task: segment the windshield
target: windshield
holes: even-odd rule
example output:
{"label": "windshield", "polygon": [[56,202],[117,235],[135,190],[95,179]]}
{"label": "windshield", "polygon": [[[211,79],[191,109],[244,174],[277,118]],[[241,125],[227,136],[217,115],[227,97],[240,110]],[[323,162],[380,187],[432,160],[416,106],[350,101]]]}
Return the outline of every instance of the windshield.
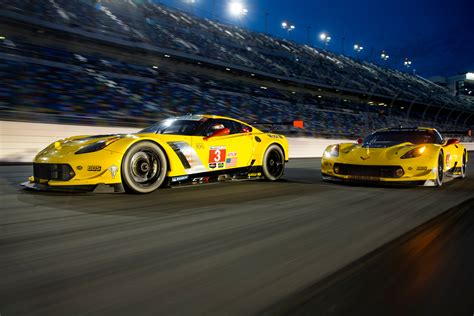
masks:
{"label": "windshield", "polygon": [[380,148],[393,146],[402,143],[409,142],[415,144],[437,143],[437,139],[436,134],[432,131],[428,131],[421,130],[417,131],[389,131],[377,132],[370,135],[365,139],[363,143],[363,147],[378,147]]}
{"label": "windshield", "polygon": [[138,132],[138,134],[152,133],[159,134],[189,135],[197,135],[199,128],[204,121],[200,120],[173,119],[168,119],[163,121],[162,121],[151,126]]}

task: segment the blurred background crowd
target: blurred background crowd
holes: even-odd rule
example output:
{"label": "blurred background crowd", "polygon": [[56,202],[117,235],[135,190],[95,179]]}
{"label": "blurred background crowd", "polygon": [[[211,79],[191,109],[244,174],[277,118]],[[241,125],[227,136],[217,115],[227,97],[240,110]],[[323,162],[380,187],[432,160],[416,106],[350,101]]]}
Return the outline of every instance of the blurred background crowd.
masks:
{"label": "blurred background crowd", "polygon": [[284,132],[297,135],[335,137],[360,136],[372,130],[385,127],[422,125],[437,127],[442,130],[465,128],[474,125],[474,100],[466,96],[455,96],[446,89],[416,75],[382,67],[366,61],[356,60],[321,49],[201,18],[150,1],[140,0],[93,0],[1,1],[0,17],[5,35],[0,36],[0,111],[1,119],[120,126],[144,126],[170,116],[201,113],[231,116],[248,122],[261,121],[273,122],[303,119],[305,123],[304,131],[288,130]]}

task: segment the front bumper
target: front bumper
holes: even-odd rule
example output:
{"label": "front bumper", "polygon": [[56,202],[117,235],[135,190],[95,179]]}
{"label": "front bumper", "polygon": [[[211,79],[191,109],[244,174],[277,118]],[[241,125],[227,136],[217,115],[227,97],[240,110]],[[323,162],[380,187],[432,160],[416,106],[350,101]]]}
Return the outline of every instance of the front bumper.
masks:
{"label": "front bumper", "polygon": [[350,183],[371,184],[392,185],[404,185],[408,186],[412,185],[419,186],[436,186],[435,179],[417,178],[385,178],[365,176],[354,176],[332,175],[324,173],[321,173],[321,176],[324,181],[345,182]]}
{"label": "front bumper", "polygon": [[[405,162],[399,162],[391,164],[383,161],[372,164],[349,164],[344,161],[323,158],[321,162],[321,172],[323,180],[368,183],[413,185],[436,186],[437,168],[428,163],[422,164],[416,161],[412,161],[408,164]],[[404,171],[398,174],[395,171],[401,169]]]}
{"label": "front bumper", "polygon": [[121,193],[125,192],[123,185],[121,183],[113,184],[108,184],[86,185],[70,185],[52,186],[45,183],[39,183],[32,181],[28,181],[20,184],[24,188],[30,190],[40,191],[61,192],[74,192],[83,193],[87,192],[100,193]]}

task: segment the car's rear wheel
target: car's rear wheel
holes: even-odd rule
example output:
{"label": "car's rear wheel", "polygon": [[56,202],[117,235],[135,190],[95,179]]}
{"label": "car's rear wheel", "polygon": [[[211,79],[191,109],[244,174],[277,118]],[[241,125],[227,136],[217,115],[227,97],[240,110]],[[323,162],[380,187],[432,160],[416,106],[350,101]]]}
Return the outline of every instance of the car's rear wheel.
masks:
{"label": "car's rear wheel", "polygon": [[274,144],[274,145],[269,146],[264,155],[262,167],[263,167],[263,174],[266,180],[272,181],[276,181],[282,176],[284,172],[285,162],[285,156],[283,150],[279,146]]}
{"label": "car's rear wheel", "polygon": [[467,163],[467,154],[468,153],[464,152],[462,160],[461,173],[461,178],[465,178],[466,177]]}
{"label": "car's rear wheel", "polygon": [[443,152],[440,152],[438,158],[437,171],[436,186],[438,187],[442,186],[443,182],[444,174],[444,157]]}
{"label": "car's rear wheel", "polygon": [[167,166],[167,162],[165,154],[161,148],[155,143],[147,141],[143,141],[135,144],[126,152],[122,162],[122,180],[127,191],[137,193],[149,193],[159,188],[163,183],[166,177]]}

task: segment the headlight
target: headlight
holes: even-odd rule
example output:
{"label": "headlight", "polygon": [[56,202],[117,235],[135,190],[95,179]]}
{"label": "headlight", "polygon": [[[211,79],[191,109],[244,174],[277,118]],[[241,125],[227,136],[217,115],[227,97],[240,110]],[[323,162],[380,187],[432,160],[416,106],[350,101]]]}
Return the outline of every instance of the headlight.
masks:
{"label": "headlight", "polygon": [[113,139],[99,141],[85,146],[78,150],[75,154],[81,154],[95,152],[103,149],[109,145],[121,138],[111,138]]}
{"label": "headlight", "polygon": [[338,157],[339,155],[339,145],[334,145],[329,148],[328,148],[324,154],[327,157]]}
{"label": "headlight", "polygon": [[401,159],[413,158],[421,156],[426,150],[426,147],[424,146],[420,147],[418,147],[411,150],[406,153],[402,156],[401,155]]}

